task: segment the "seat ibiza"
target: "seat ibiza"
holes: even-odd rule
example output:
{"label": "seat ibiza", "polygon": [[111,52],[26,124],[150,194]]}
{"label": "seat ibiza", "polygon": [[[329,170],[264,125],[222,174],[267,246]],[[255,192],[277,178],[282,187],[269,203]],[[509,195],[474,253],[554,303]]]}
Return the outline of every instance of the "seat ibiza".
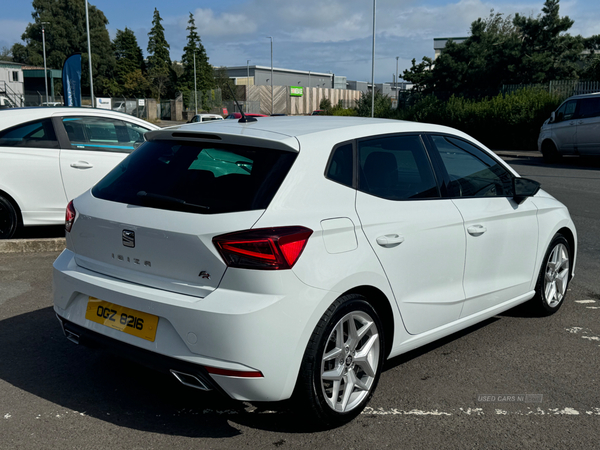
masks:
{"label": "seat ibiza", "polygon": [[361,412],[376,388],[384,361],[498,314],[526,301],[543,316],[559,310],[574,272],[577,237],[567,208],[541,189],[538,183],[521,177],[488,149],[462,132],[442,126],[378,119],[322,117],[290,117],[185,125],[149,132],[144,143],[90,190],[73,200],[67,207],[67,247],[54,263],[54,309],[67,338],[76,343],[99,345],[173,375],[178,381],[193,388],[218,391],[234,399],[248,401],[278,401],[293,397],[321,423],[331,426],[346,422]]}

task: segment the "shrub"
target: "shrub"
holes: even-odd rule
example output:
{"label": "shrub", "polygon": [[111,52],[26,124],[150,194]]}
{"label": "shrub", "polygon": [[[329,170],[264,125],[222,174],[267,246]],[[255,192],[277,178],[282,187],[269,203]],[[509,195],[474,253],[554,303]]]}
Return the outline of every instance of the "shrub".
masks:
{"label": "shrub", "polygon": [[562,99],[540,88],[527,88],[507,94],[479,100],[467,99],[453,95],[446,101],[439,100],[433,94],[420,99],[413,106],[396,111],[390,116],[399,119],[433,123],[454,127],[469,134],[491,148],[498,149],[528,149],[533,150],[537,148],[537,139],[540,126],[559,105]]}

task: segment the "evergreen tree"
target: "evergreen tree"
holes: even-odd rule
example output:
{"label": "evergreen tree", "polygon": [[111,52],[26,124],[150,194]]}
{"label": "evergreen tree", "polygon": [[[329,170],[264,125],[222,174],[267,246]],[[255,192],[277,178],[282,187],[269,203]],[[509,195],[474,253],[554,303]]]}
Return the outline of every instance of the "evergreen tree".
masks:
{"label": "evergreen tree", "polygon": [[[82,53],[82,92],[84,96],[89,95],[89,78],[87,44],[85,2],[77,0],[33,0],[32,5],[34,10],[32,14],[34,21],[27,26],[22,38],[26,45],[15,43],[11,49],[15,61],[36,66],[43,66],[42,22],[48,22],[45,26],[46,54],[48,68],[61,70],[64,62],[71,54],[78,52]],[[106,27],[108,22],[103,12],[94,6],[89,4],[89,20],[95,95],[110,95],[113,87],[110,81],[114,77],[115,59],[112,44]]]}
{"label": "evergreen tree", "polygon": [[182,91],[193,91],[194,87],[194,55],[195,53],[196,75],[196,83],[198,91],[204,91],[215,86],[213,71],[212,67],[209,63],[206,51],[196,30],[195,21],[192,13],[190,11],[187,29],[188,31],[187,42],[182,57],[183,73],[179,80],[179,86]]}
{"label": "evergreen tree", "polygon": [[[116,36],[114,42],[116,62],[115,77],[118,87],[120,95],[131,97],[135,97],[146,96],[143,87],[149,84],[140,78],[144,77],[145,67],[142,51],[132,30],[126,27],[123,31],[117,30]],[[137,84],[132,83],[132,80],[137,80]]]}
{"label": "evergreen tree", "polygon": [[172,67],[169,51],[170,47],[165,38],[164,33],[164,28],[161,23],[162,19],[157,8],[155,8],[152,22],[153,26],[148,34],[149,38],[148,45],[148,75],[152,88],[154,94],[160,102],[161,95],[173,95],[173,81],[175,77]]}
{"label": "evergreen tree", "polygon": [[492,11],[488,19],[479,19],[471,24],[471,34],[467,40],[459,44],[449,41],[442,54],[435,60],[435,64],[427,57],[419,65],[413,60],[413,66],[402,74],[405,80],[415,83],[416,89],[425,93],[439,93],[467,95],[475,97],[493,95],[505,84],[519,84],[542,83],[554,80],[578,78],[582,70],[582,55],[584,41],[581,36],[572,36],[566,33],[574,23],[570,18],[559,16],[559,0],[546,0],[541,14],[536,17],[526,17],[516,14],[514,18],[506,17]]}

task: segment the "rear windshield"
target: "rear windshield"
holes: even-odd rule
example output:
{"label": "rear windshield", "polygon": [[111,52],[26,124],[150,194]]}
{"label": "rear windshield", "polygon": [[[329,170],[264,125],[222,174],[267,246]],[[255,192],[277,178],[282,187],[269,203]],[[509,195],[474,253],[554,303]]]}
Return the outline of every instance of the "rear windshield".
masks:
{"label": "rear windshield", "polygon": [[92,189],[92,194],[98,198],[116,202],[162,209],[208,214],[266,209],[288,172],[295,158],[296,153],[253,147],[169,141],[151,141],[144,144],[125,159]]}

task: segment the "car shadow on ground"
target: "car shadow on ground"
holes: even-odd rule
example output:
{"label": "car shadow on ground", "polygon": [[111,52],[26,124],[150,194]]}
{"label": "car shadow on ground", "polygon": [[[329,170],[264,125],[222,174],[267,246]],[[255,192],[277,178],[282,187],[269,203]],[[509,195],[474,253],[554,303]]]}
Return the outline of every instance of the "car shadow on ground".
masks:
{"label": "car shadow on ground", "polygon": [[37,226],[19,227],[14,235],[13,239],[30,239],[53,238],[65,238],[65,225],[47,225],[45,226]]}
{"label": "car shadow on ground", "polygon": [[319,427],[304,420],[294,408],[291,402],[257,403],[237,402],[216,393],[200,391],[183,386],[170,375],[157,372],[104,351],[76,345],[64,337],[52,308],[48,307],[0,321],[0,379],[22,390],[69,410],[123,427],[156,433],[199,438],[216,438],[233,437],[242,433],[229,422],[252,428],[289,433],[301,433],[319,431]]}

